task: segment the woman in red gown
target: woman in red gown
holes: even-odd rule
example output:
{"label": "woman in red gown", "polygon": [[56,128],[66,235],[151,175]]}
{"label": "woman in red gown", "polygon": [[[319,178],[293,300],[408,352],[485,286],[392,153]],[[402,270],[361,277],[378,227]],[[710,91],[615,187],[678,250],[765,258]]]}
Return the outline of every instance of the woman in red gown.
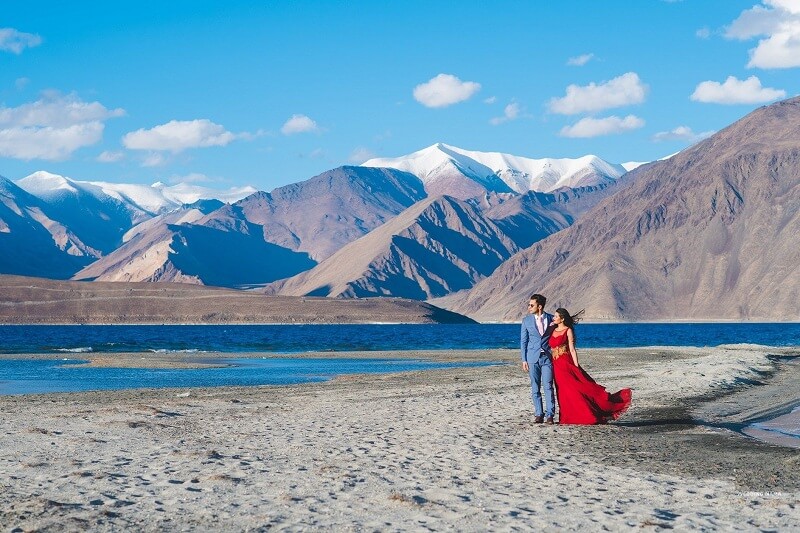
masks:
{"label": "woman in red gown", "polygon": [[602,424],[620,417],[631,404],[631,389],[625,388],[611,395],[580,367],[575,346],[574,324],[575,320],[565,309],[560,308],[555,311],[553,323],[555,327],[552,332],[549,341],[551,349],[556,390],[559,408],[559,424]]}

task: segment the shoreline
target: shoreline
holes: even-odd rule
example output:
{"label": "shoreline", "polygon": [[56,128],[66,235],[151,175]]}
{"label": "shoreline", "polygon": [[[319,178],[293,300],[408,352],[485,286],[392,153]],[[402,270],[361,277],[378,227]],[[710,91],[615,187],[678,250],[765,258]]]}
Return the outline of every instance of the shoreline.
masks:
{"label": "shoreline", "polygon": [[[327,382],[301,385],[180,389],[145,389],[0,397],[6,432],[0,435],[0,523],[10,529],[115,530],[122,529],[238,530],[277,527],[296,529],[415,529],[604,528],[657,527],[681,529],[790,528],[800,520],[799,451],[764,443],[723,427],[774,406],[775,391],[792,391],[796,368],[763,354],[792,355],[797,351],[748,347],[693,348],[587,349],[581,351],[586,370],[610,390],[631,385],[635,402],[620,421],[602,426],[533,425],[527,376],[518,368],[516,349],[492,353],[455,350],[427,354],[461,360],[502,356],[509,365],[339,377]],[[715,427],[693,424],[693,419],[714,423]],[[318,357],[342,355],[323,351]],[[398,358],[406,352],[384,352]]]}
{"label": "shoreline", "polygon": [[[85,352],[72,354],[42,353],[0,354],[0,360],[39,360],[70,361],[63,366],[69,367],[188,370],[231,367],[236,365],[226,361],[240,359],[402,359],[444,362],[497,362],[501,364],[516,364],[518,356],[515,349],[486,349],[464,350],[447,349],[443,350],[413,350],[409,351],[379,350],[373,351],[235,352]],[[787,443],[784,439],[778,440],[766,430],[760,430],[754,426],[800,410],[800,395],[792,399],[794,377],[780,379],[781,388],[777,393],[770,390],[767,398],[760,398],[755,410],[745,410],[744,404],[752,393],[749,387],[734,386],[714,391],[710,394],[686,399],[693,407],[687,410],[684,417],[687,424],[718,429],[727,429],[758,441],[796,448],[800,447],[800,441]],[[791,357],[799,358],[795,347],[756,347],[782,352],[790,361],[783,360],[780,355],[770,355],[776,367],[758,374],[767,379],[754,382],[759,385],[772,383],[782,368],[793,370],[792,374],[800,383],[800,360],[792,362]],[[646,352],[656,355],[661,350],[676,352],[694,347],[665,347],[656,346],[633,348],[589,348],[582,350],[590,355],[607,352],[640,354]],[[23,393],[18,395],[25,396],[44,394],[72,394],[151,390],[151,387],[122,389],[103,389],[69,392]],[[734,398],[738,396],[745,398],[739,412],[728,413],[718,404],[726,398]],[[231,386],[198,386],[194,387],[159,387],[152,390],[217,389]],[[308,386],[314,382],[241,386],[254,387]],[[358,378],[369,374],[338,374],[326,381]],[[777,404],[762,406],[776,397],[791,398]],[[441,369],[428,369],[404,372],[428,372]],[[617,424],[625,425],[625,420]]]}
{"label": "shoreline", "polygon": [[[73,367],[143,369],[176,369],[186,370],[230,367],[236,365],[226,361],[240,359],[402,359],[444,362],[497,362],[501,364],[517,364],[517,351],[513,349],[486,349],[464,350],[447,349],[443,350],[413,350],[409,351],[379,350],[374,351],[236,352],[86,352],[72,354],[42,353],[0,354],[0,360],[48,360],[69,362],[62,366]],[[688,424],[735,431],[743,436],[764,442],[797,448],[800,443],[777,442],[766,430],[746,431],[756,425],[798,411],[800,407],[800,394],[796,399],[791,397],[793,380],[785,377],[779,381],[783,385],[778,393],[770,391],[769,398],[759,398],[763,403],[776,397],[792,398],[780,403],[764,407],[759,404],[755,411],[742,409],[747,415],[726,413],[720,418],[720,406],[715,405],[725,398],[751,395],[750,389],[742,390],[742,386],[735,386],[715,391],[708,395],[686,399],[693,407],[686,413]],[[792,369],[800,382],[800,360],[792,361],[800,355],[785,355],[798,353],[796,347],[757,347],[782,352],[785,356],[770,355],[776,367],[762,373],[766,383],[772,383],[782,369]],[[632,348],[589,348],[582,350],[590,355],[606,352],[656,353],[660,350],[677,351],[693,347],[654,347]],[[146,387],[125,389],[104,389],[70,392],[22,393],[22,397],[34,394],[81,394],[85,392],[135,391],[152,389]],[[354,378],[367,375],[358,373],[332,376],[329,381]],[[296,386],[300,387],[312,384],[312,381],[292,384],[258,385],[254,387]],[[188,387],[159,387],[154,390],[182,390]],[[223,388],[227,386],[197,386],[188,389]],[[442,369],[429,369],[424,372]]]}

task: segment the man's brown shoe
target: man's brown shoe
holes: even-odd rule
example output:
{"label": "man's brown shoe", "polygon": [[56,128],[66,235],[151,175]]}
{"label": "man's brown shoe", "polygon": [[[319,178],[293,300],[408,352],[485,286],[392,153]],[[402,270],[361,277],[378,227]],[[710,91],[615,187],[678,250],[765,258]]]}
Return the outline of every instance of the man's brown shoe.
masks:
{"label": "man's brown shoe", "polygon": [[545,423],[550,425],[554,424],[554,420],[553,417],[548,417],[545,419]]}
{"label": "man's brown shoe", "polygon": [[542,423],[544,419],[543,416],[535,416],[534,421],[534,423]]}

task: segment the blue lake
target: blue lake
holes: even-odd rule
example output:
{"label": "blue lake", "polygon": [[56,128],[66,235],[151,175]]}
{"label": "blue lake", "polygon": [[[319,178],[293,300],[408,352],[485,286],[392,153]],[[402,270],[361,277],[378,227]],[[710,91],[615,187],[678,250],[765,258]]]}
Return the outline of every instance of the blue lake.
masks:
{"label": "blue lake", "polygon": [[[477,324],[473,325],[264,325],[106,326],[86,325],[64,326],[0,326],[0,354],[42,353],[59,354],[68,359],[80,359],[80,353],[103,352],[167,353],[182,352],[193,354],[202,361],[205,352],[243,353],[260,352],[286,355],[282,358],[253,359],[236,357],[224,360],[230,367],[201,369],[166,369],[70,368],[68,363],[80,361],[0,359],[0,394],[14,394],[112,389],[241,385],[273,385],[322,381],[337,375],[356,373],[378,373],[443,368],[473,363],[442,363],[409,359],[310,359],[290,358],[291,353],[314,351],[341,352],[345,351],[477,349],[502,348],[519,349],[519,328],[517,324]],[[576,330],[579,347],[695,346],[747,343],[781,346],[800,346],[800,323],[634,323],[630,324],[579,324]]]}
{"label": "blue lake", "polygon": [[0,360],[0,395],[146,388],[281,385],[325,381],[338,375],[360,373],[384,373],[470,366],[487,366],[493,363],[446,363],[405,359],[303,359],[295,358],[237,359],[233,358],[221,361],[232,366],[217,368],[185,369],[105,368],[69,366],[85,362],[80,360]]}
{"label": "blue lake", "polygon": [[[468,324],[462,325],[220,325],[151,326],[131,325],[107,326],[86,325],[64,326],[0,326],[0,353],[43,353],[122,352],[173,351],[265,352],[282,353],[317,351],[391,350],[519,348],[519,324]],[[726,344],[750,343],[777,346],[800,346],[800,323],[662,323],[592,324],[578,324],[576,331],[579,347],[695,346],[699,347]]]}

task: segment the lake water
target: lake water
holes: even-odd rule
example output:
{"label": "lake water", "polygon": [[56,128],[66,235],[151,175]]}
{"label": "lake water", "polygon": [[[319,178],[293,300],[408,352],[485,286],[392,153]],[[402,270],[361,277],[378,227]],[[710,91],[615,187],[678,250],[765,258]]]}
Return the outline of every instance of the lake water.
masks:
{"label": "lake water", "polygon": [[744,433],[758,439],[776,444],[800,449],[800,405],[790,412],[771,419],[753,424],[744,429]]}
{"label": "lake water", "polygon": [[[515,324],[434,325],[215,325],[153,326],[130,325],[108,326],[85,325],[65,326],[0,326],[0,353],[43,353],[123,352],[174,351],[265,352],[282,353],[313,351],[324,351],[518,348],[520,326]],[[699,347],[746,343],[780,346],[800,346],[800,323],[668,323],[594,324],[578,324],[576,331],[579,347],[695,346]]]}
{"label": "lake water", "polygon": [[23,394],[142,388],[277,385],[325,381],[338,375],[360,373],[383,373],[465,366],[486,366],[492,363],[446,363],[406,359],[309,359],[289,358],[241,359],[231,358],[220,362],[229,366],[214,368],[176,369],[116,368],[83,367],[74,365],[86,362],[78,359],[48,360],[0,360],[0,394]]}

